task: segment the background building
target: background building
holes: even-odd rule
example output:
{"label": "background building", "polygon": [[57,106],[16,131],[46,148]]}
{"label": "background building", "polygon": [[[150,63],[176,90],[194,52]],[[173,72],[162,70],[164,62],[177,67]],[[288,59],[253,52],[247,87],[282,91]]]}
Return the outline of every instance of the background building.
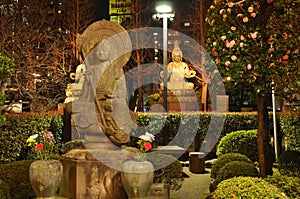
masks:
{"label": "background building", "polygon": [[109,0],[109,13],[110,21],[112,21],[120,24],[125,23],[131,20],[132,19],[131,6],[131,0]]}

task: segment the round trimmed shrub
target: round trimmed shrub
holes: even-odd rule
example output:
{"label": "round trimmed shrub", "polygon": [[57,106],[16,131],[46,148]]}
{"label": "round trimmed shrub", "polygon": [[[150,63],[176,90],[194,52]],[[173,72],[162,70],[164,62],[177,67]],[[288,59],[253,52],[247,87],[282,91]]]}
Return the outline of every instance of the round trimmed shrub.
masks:
{"label": "round trimmed shrub", "polygon": [[220,170],[216,178],[210,185],[210,190],[211,192],[214,191],[218,184],[227,179],[235,177],[242,176],[259,177],[259,173],[257,169],[253,163],[251,163],[243,161],[233,161],[224,165]]}
{"label": "round trimmed shrub", "polygon": [[228,153],[219,157],[214,163],[211,169],[211,174],[209,175],[213,178],[216,178],[220,169],[226,164],[233,161],[244,161],[249,163],[253,163],[252,162],[247,156],[237,153]]}
{"label": "round trimmed shrub", "polygon": [[286,196],[277,187],[267,182],[262,179],[253,177],[235,177],[227,180],[222,181],[218,186],[214,193],[213,193],[211,198],[216,199],[238,198],[259,199],[271,198],[274,199],[286,199]]}
{"label": "round trimmed shrub", "polygon": [[224,154],[229,153],[239,153],[245,155],[250,159],[253,161],[257,161],[258,159],[257,146],[257,130],[242,130],[238,131],[235,131],[228,134],[221,138],[217,148],[217,152],[216,153],[218,157]]}
{"label": "round trimmed shrub", "polygon": [[300,178],[296,177],[292,177],[281,175],[273,175],[275,176],[271,176],[264,179],[265,180],[270,183],[276,186],[277,187],[282,191],[290,198],[299,198],[300,196],[300,188],[299,190],[300,184]]}
{"label": "round trimmed shrub", "polygon": [[4,181],[0,179],[0,199],[10,199],[9,187],[8,186]]}
{"label": "round trimmed shrub", "polygon": [[298,177],[300,177],[300,152],[298,151],[286,151],[282,153],[278,159],[278,169],[281,174],[284,175]]}

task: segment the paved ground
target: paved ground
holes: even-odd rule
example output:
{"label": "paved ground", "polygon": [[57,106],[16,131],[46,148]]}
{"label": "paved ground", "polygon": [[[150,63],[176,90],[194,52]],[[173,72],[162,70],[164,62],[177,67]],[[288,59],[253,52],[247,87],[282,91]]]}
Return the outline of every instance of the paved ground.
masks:
{"label": "paved ground", "polygon": [[210,176],[209,169],[206,169],[206,173],[202,174],[195,174],[190,172],[188,167],[184,167],[183,169],[184,173],[188,175],[188,177],[184,179],[183,185],[182,188],[177,191],[171,191],[170,195],[170,199],[205,199],[205,198],[209,193]]}

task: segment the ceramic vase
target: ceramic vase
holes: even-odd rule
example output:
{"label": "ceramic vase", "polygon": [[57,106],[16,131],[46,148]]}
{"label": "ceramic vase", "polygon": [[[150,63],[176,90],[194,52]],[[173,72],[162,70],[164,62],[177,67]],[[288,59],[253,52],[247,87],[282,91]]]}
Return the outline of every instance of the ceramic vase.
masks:
{"label": "ceramic vase", "polygon": [[122,168],[121,177],[123,185],[129,199],[140,199],[147,198],[151,185],[153,181],[154,172],[154,168],[151,162],[147,161],[139,161],[129,160],[131,161],[127,161],[122,164]]}
{"label": "ceramic vase", "polygon": [[59,188],[63,173],[63,168],[62,163],[58,160],[37,160],[33,162],[32,162],[29,168],[29,179],[36,196],[37,199],[43,199],[47,198],[48,199],[55,198]]}

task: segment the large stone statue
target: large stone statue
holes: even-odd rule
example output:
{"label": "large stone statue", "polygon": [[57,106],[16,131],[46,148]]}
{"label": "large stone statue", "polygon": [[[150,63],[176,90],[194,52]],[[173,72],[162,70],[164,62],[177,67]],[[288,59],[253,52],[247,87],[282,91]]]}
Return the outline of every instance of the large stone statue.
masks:
{"label": "large stone statue", "polygon": [[122,145],[127,143],[130,139],[129,132],[136,128],[135,117],[134,113],[129,111],[126,101],[126,88],[123,67],[130,58],[131,48],[131,42],[129,36],[123,27],[118,24],[105,20],[101,20],[90,25],[82,34],[78,36],[78,46],[84,58],[85,69],[83,82],[79,81],[78,82],[82,88],[79,96],[72,103],[72,125],[77,133],[89,142],[102,143],[110,144],[110,141],[117,145]]}

